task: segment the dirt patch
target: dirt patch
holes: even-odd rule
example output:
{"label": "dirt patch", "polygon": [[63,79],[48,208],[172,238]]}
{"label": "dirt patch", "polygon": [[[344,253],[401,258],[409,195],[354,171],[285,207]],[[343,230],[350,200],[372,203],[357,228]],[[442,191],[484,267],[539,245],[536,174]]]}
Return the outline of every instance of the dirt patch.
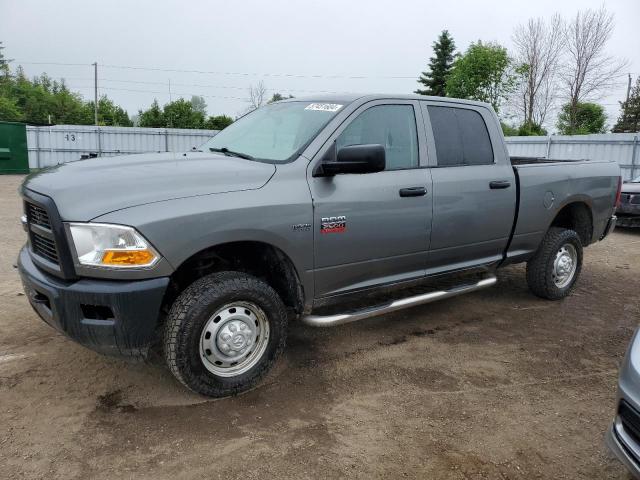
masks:
{"label": "dirt patch", "polygon": [[528,293],[522,265],[500,271],[498,287],[338,328],[319,330],[293,324],[286,354],[266,381],[254,390],[237,397],[211,401],[184,390],[162,365],[133,364],[97,355],[67,340],[42,323],[29,307],[13,264],[25,237],[18,222],[22,207],[16,193],[21,177],[0,176],[0,305],[0,479],[62,479],[341,478],[533,479],[628,479],[623,467],[606,453],[602,437],[613,416],[617,369],[640,315],[640,232],[618,230],[609,239],[587,249],[582,277],[574,295],[561,302],[545,302]]}

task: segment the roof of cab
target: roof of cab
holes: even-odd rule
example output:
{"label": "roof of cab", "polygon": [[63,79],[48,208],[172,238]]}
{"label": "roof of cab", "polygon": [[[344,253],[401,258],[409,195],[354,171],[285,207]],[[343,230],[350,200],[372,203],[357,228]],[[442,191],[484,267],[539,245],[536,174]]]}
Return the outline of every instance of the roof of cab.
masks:
{"label": "roof of cab", "polygon": [[465,104],[492,108],[489,103],[472,100],[445,97],[429,96],[413,94],[367,94],[345,93],[343,94],[333,94],[296,97],[284,100],[285,102],[302,101],[316,102],[337,103],[348,104],[358,100],[362,102],[378,100],[396,99],[399,100],[427,100],[437,102],[443,102]]}

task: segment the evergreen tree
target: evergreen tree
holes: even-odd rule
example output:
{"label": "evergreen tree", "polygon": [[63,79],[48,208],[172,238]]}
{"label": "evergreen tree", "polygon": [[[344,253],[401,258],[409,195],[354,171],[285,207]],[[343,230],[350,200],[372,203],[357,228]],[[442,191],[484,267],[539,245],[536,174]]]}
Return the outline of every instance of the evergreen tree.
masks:
{"label": "evergreen tree", "polygon": [[620,102],[622,111],[612,131],[616,133],[629,132],[640,132],[640,76],[636,81],[636,83],[631,92],[628,101]]}
{"label": "evergreen tree", "polygon": [[423,72],[417,81],[426,88],[418,88],[415,93],[423,95],[446,96],[446,83],[453,64],[455,47],[454,41],[447,30],[444,30],[433,45],[434,56],[429,59],[429,72]]}

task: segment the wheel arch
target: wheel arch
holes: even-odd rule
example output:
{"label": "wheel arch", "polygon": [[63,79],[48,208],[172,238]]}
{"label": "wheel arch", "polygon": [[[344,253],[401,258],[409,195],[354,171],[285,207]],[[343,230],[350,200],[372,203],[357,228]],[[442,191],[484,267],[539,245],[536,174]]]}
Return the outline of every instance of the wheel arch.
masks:
{"label": "wheel arch", "polygon": [[180,263],[170,277],[170,283],[163,304],[167,310],[182,291],[195,281],[209,274],[226,270],[243,272],[261,278],[274,288],[286,306],[292,309],[298,314],[303,311],[305,302],[305,292],[300,276],[292,259],[280,248],[268,242],[241,240],[221,243],[209,246],[194,253]]}
{"label": "wheel arch", "polygon": [[561,227],[573,230],[577,233],[583,246],[587,246],[593,242],[593,229],[594,229],[592,208],[589,199],[580,197],[581,198],[574,198],[564,203],[559,209],[546,230],[552,227]]}

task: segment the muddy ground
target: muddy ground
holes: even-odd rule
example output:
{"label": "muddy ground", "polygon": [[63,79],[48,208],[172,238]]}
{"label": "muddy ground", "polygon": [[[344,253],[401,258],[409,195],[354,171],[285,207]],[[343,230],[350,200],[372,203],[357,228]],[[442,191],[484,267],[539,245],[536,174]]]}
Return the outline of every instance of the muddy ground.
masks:
{"label": "muddy ground", "polygon": [[494,478],[613,479],[629,478],[620,464],[606,453],[602,437],[613,415],[617,369],[640,315],[640,232],[616,231],[609,239],[588,249],[581,280],[573,296],[559,303],[540,300],[528,292],[522,266],[510,267],[500,273],[498,286],[492,289],[350,325],[320,331],[294,324],[285,356],[263,385],[240,397],[211,401],[186,392],[161,365],[131,364],[97,355],[67,340],[39,320],[28,304],[13,265],[25,236],[20,227],[21,204],[16,192],[22,177],[0,176],[0,478],[111,479],[387,478],[464,479]]}

